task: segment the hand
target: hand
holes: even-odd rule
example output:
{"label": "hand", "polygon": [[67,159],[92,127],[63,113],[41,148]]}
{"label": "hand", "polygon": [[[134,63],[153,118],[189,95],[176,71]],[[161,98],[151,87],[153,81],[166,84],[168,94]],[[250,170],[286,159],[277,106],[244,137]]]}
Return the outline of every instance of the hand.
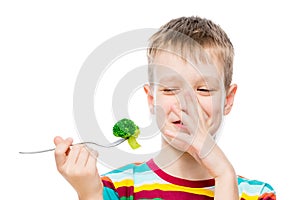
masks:
{"label": "hand", "polygon": [[101,199],[102,195],[103,187],[102,182],[98,173],[96,164],[97,158],[97,152],[88,150],[85,146],[81,145],[77,145],[69,148],[73,141],[71,138],[64,140],[60,137],[55,137],[54,142],[56,146],[55,153],[55,157],[57,168],[62,175],[73,187],[76,191],[78,195],[80,200],[87,199]]}
{"label": "hand", "polygon": [[184,126],[177,132],[167,130],[163,133],[169,144],[175,148],[181,151],[186,152],[193,156],[201,165],[203,164],[214,178],[221,176],[231,170],[233,170],[232,166],[214,140],[209,131],[216,128],[220,123],[215,119],[218,119],[207,115],[203,109],[202,111],[201,105],[199,101],[196,97],[192,97],[190,93],[186,93],[185,95],[178,95],[179,100],[180,104],[180,109],[176,104],[171,107],[173,113],[180,119]]}
{"label": "hand", "polygon": [[[177,95],[178,100],[181,105],[175,104],[171,106],[171,111],[180,119],[182,124],[183,124],[179,130],[173,131],[169,130],[165,130],[164,135],[169,143],[175,148],[181,151],[191,153],[189,154],[193,155],[195,151],[200,151],[201,157],[205,157],[213,147],[215,143],[210,134],[209,135],[210,124],[211,124],[208,116],[201,108],[198,99],[194,98],[187,92],[184,96],[181,94]],[[209,145],[205,145],[206,142],[209,142]],[[203,149],[204,147],[208,147],[207,149]]]}
{"label": "hand", "polygon": [[[193,98],[188,94],[183,97],[180,96],[181,109],[180,109],[173,105],[171,109],[183,123],[182,131],[177,133],[167,130],[163,133],[169,143],[174,147],[182,151],[187,152],[193,156],[196,161],[207,169],[211,176],[215,178],[215,186],[214,199],[219,200],[219,199],[226,200],[239,200],[236,174],[233,167],[223,152],[218,146],[210,134],[208,130],[215,130],[219,126],[217,118],[209,118],[207,114],[201,109],[201,105],[197,98]],[[217,120],[214,123],[213,120]]]}

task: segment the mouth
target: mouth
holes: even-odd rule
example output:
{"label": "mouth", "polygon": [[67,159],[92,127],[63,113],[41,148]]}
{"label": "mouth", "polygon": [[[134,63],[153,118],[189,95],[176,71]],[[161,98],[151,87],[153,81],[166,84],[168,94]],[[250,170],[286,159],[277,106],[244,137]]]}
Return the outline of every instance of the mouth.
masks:
{"label": "mouth", "polygon": [[183,125],[183,122],[180,120],[176,120],[178,121],[174,121],[173,124],[178,125]]}
{"label": "mouth", "polygon": [[172,122],[176,127],[184,131],[186,131],[187,128],[186,127],[181,120],[177,120],[177,121]]}

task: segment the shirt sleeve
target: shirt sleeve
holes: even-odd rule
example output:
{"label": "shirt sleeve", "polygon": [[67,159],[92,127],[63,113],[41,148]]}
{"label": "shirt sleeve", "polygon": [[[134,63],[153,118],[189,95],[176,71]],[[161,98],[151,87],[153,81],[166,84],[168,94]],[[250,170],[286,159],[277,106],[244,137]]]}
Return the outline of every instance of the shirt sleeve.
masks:
{"label": "shirt sleeve", "polygon": [[109,177],[105,176],[104,176],[100,179],[102,179],[103,187],[103,196],[104,200],[118,200],[120,199],[113,183]]}
{"label": "shirt sleeve", "polygon": [[276,193],[272,186],[266,183],[265,183],[261,190],[260,195],[258,199],[259,200],[276,200]]}

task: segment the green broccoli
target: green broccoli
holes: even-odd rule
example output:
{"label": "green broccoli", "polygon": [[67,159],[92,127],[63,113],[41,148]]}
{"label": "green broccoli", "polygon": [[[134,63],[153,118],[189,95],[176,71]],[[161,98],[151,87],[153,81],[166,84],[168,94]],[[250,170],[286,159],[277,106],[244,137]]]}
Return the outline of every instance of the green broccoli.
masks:
{"label": "green broccoli", "polygon": [[139,128],[132,120],[125,118],[120,120],[113,126],[113,133],[116,137],[120,137],[126,139],[128,139],[128,142],[130,146],[132,149],[136,149],[140,147],[140,145],[136,140],[136,139],[140,133],[140,129]]}

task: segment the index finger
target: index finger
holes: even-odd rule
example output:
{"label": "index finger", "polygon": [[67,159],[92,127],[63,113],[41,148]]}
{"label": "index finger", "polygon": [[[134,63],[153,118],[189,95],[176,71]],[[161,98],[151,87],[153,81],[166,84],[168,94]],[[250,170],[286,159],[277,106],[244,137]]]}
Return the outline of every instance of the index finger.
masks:
{"label": "index finger", "polygon": [[55,151],[55,158],[57,167],[59,168],[65,163],[67,155],[67,151],[68,151],[73,141],[73,139],[72,138],[68,138],[65,140],[64,140],[60,137],[55,137],[54,142],[56,146]]}
{"label": "index finger", "polygon": [[199,112],[201,112],[203,111],[201,105],[200,101],[199,100],[196,95],[197,94],[195,94],[191,92],[187,92],[184,94],[184,98],[187,105],[186,109],[190,116],[197,117],[199,117]]}

